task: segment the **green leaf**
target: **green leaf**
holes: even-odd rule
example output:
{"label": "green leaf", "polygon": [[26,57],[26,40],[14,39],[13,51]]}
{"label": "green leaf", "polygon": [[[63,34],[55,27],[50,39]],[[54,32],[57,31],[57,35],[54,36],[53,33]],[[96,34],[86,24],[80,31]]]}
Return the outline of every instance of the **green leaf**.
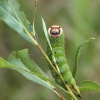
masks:
{"label": "green leaf", "polygon": [[[26,70],[32,72],[37,75],[41,78],[42,77],[42,78],[46,78],[45,81],[47,78],[46,74],[44,74],[44,72],[38,66],[30,57],[28,53],[28,49],[19,50],[18,52],[21,52],[18,55],[20,55],[22,57],[22,56],[25,56],[22,58],[20,60],[19,58],[16,58],[16,52],[15,51],[10,54],[8,58],[8,62],[13,65],[23,69],[23,70]],[[22,61],[24,61],[24,63]],[[22,55],[25,54],[25,55]],[[29,64],[28,61],[29,61]],[[30,65],[29,65],[30,62]],[[27,57],[25,58],[25,57]],[[22,53],[22,54],[21,54]],[[27,56],[28,56],[28,57]],[[22,59],[23,59],[23,60]],[[30,60],[30,61],[29,61]]]}
{"label": "green leaf", "polygon": [[[50,90],[53,90],[50,85],[45,81],[39,77],[38,77],[38,74],[35,73],[33,72],[31,72],[27,68],[25,69],[25,66],[24,65],[22,65],[22,63],[20,62],[20,60],[17,59],[17,60],[14,59],[14,60],[13,60],[14,62],[11,62],[14,63],[15,65],[9,63],[4,60],[3,58],[0,57],[0,68],[10,68],[10,69],[16,70],[19,72],[25,77],[30,80],[37,83],[50,89]],[[16,65],[20,65],[20,66],[16,66]],[[21,65],[20,65],[21,64]]]}
{"label": "green leaf", "polygon": [[0,0],[0,19],[2,20],[10,27],[14,30],[18,32],[21,36],[33,44],[33,42],[28,36],[24,30],[23,26],[24,24],[24,26],[29,33],[32,32],[32,26],[31,28],[30,24],[26,18],[23,12],[19,11],[20,9],[19,10],[19,5],[17,0],[8,0],[8,1],[11,5],[13,9],[16,13],[21,22],[21,24],[18,20],[9,6],[6,0]]}
{"label": "green leaf", "polygon": [[[9,55],[9,57],[8,57],[8,61],[11,64],[18,67],[17,68],[20,68],[27,71],[29,71],[40,77],[40,78],[43,79],[52,83],[52,84],[54,84],[59,87],[58,84],[48,79],[47,75],[38,66],[30,57],[28,53],[28,49],[19,50],[17,53],[20,56],[21,60],[19,58],[16,58],[16,52],[14,51]],[[28,56],[27,59],[26,58],[24,62],[22,62],[24,60],[23,58],[26,57],[23,55],[24,54]],[[26,64],[26,62],[25,61],[29,61],[31,63],[29,67],[29,63]],[[22,56],[24,56],[22,59]],[[34,68],[35,68],[35,71]],[[27,59],[29,59],[27,60]],[[32,67],[34,67],[32,68]],[[36,68],[38,68],[36,69]],[[22,54],[21,53],[22,53]],[[29,57],[29,58],[28,57]],[[30,61],[29,60],[30,60]],[[37,71],[38,70],[38,71]]]}
{"label": "green leaf", "polygon": [[24,70],[30,71],[21,61],[19,58],[16,58],[16,52],[14,50],[9,56],[7,61],[9,61],[7,62],[13,65],[18,67],[16,68],[20,68]]}
{"label": "green leaf", "polygon": [[31,72],[35,72],[40,74],[46,77],[48,76],[39,68],[39,66],[30,58],[29,51],[28,49],[22,49],[24,50],[20,50],[17,52],[18,56],[22,62]]}
{"label": "green leaf", "polygon": [[42,21],[43,29],[44,33],[47,40],[47,42],[52,52],[52,47],[49,39],[47,30],[45,22],[42,17]]}
{"label": "green leaf", "polygon": [[78,61],[83,47],[86,43],[93,39],[96,39],[94,38],[90,38],[88,39],[81,44],[78,48],[76,52],[75,58],[75,62],[73,72],[72,73],[73,77],[75,77],[78,67]]}
{"label": "green leaf", "polygon": [[100,85],[95,82],[88,80],[86,80],[82,82],[80,88],[79,86],[80,90],[94,90],[100,92]]}

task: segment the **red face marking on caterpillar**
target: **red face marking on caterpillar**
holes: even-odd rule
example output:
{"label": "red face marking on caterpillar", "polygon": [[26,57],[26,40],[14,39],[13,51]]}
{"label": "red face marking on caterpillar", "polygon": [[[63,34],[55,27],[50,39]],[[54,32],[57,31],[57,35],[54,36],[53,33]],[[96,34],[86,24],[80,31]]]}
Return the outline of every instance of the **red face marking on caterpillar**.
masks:
{"label": "red face marking on caterpillar", "polygon": [[51,36],[55,38],[61,35],[62,31],[62,28],[60,26],[54,25],[50,27],[48,31],[50,36]]}

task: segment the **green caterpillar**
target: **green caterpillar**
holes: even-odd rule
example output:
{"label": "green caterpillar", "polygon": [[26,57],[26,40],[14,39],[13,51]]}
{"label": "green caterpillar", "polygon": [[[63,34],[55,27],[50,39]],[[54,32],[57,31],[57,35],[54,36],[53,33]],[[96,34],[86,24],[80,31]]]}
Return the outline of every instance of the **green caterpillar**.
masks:
{"label": "green caterpillar", "polygon": [[68,85],[74,94],[78,96],[78,97],[82,97],[80,96],[80,92],[78,86],[77,86],[75,81],[70,70],[68,65],[67,62],[65,54],[64,43],[65,45],[64,33],[61,27],[56,25],[54,25],[50,27],[48,31],[49,35],[48,34],[50,42],[52,49],[52,53],[50,47],[48,44],[47,49],[47,54],[49,58],[52,62],[55,67],[56,67],[55,64],[54,60],[53,59],[52,55],[54,56],[56,61],[56,65],[57,65],[60,71],[60,73],[62,76],[65,82],[62,82],[62,81],[58,76],[51,66],[49,64],[49,67],[51,71],[52,75],[55,79],[55,80],[57,83],[58,84],[64,88],[65,88],[64,85],[64,83]]}

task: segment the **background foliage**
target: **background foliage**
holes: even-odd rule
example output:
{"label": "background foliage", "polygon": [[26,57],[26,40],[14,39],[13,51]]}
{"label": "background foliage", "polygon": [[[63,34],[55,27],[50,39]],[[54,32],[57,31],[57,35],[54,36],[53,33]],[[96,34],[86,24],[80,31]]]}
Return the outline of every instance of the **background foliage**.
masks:
{"label": "background foliage", "polygon": [[[65,46],[66,50],[66,54],[68,61],[68,63],[71,68],[72,69],[74,65],[74,61],[75,53],[77,48],[82,42],[90,37],[95,37],[96,39],[88,43],[83,50],[81,57],[79,61],[79,69],[77,74],[76,77],[77,84],[80,85],[80,82],[85,79],[91,80],[95,81],[100,84],[100,78],[99,80],[100,73],[99,69],[100,63],[100,15],[100,0],[71,0],[73,1],[67,0],[60,1],[56,0],[38,0],[38,3],[36,17],[35,27],[41,42],[42,47],[46,50],[46,41],[44,36],[42,27],[41,16],[43,17],[46,23],[47,27],[48,27],[54,24],[60,25],[64,30],[66,39],[66,44]],[[58,100],[58,97],[53,93],[49,90],[39,85],[29,81],[16,71],[5,69],[1,69],[0,72],[0,99],[3,100],[42,100],[52,100],[50,99]],[[0,55],[7,60],[8,54],[14,50],[16,50],[16,51],[20,49],[29,48],[31,56],[38,64],[44,71],[52,79],[50,72],[47,66],[47,63],[43,57],[43,56],[39,50],[21,37],[14,31],[7,26],[3,21],[0,21]],[[30,22],[32,25],[33,16],[33,12],[34,4],[33,0],[27,0],[26,2],[23,0],[19,0],[19,2],[21,6],[21,10],[23,10],[27,18]],[[84,100],[94,100],[98,100],[100,99],[99,92],[88,91],[86,92],[82,92],[82,96]],[[66,99],[68,95],[64,94],[62,95],[66,95]]]}

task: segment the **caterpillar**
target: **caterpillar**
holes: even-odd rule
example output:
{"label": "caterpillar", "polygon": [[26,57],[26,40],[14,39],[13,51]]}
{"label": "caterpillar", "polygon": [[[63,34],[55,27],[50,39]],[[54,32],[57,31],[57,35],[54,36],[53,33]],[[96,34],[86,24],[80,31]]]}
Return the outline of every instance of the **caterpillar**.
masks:
{"label": "caterpillar", "polygon": [[[64,49],[65,42],[63,29],[59,26],[55,25],[51,26],[48,30],[48,35],[50,42],[50,43],[52,47],[52,52],[49,45],[47,45],[47,54],[49,58],[52,62],[55,67],[55,63],[56,63],[60,71],[59,73],[61,74],[65,82],[62,82],[62,81],[58,76],[57,74],[49,64],[49,67],[51,71],[52,76],[56,79],[55,80],[57,83],[58,84],[64,88],[65,88],[64,85],[64,83],[68,85],[74,94],[81,98],[80,91],[77,85],[76,84],[75,79],[74,79],[67,63],[65,52],[65,47]],[[52,56],[52,54],[55,58],[56,62],[54,63]]]}

